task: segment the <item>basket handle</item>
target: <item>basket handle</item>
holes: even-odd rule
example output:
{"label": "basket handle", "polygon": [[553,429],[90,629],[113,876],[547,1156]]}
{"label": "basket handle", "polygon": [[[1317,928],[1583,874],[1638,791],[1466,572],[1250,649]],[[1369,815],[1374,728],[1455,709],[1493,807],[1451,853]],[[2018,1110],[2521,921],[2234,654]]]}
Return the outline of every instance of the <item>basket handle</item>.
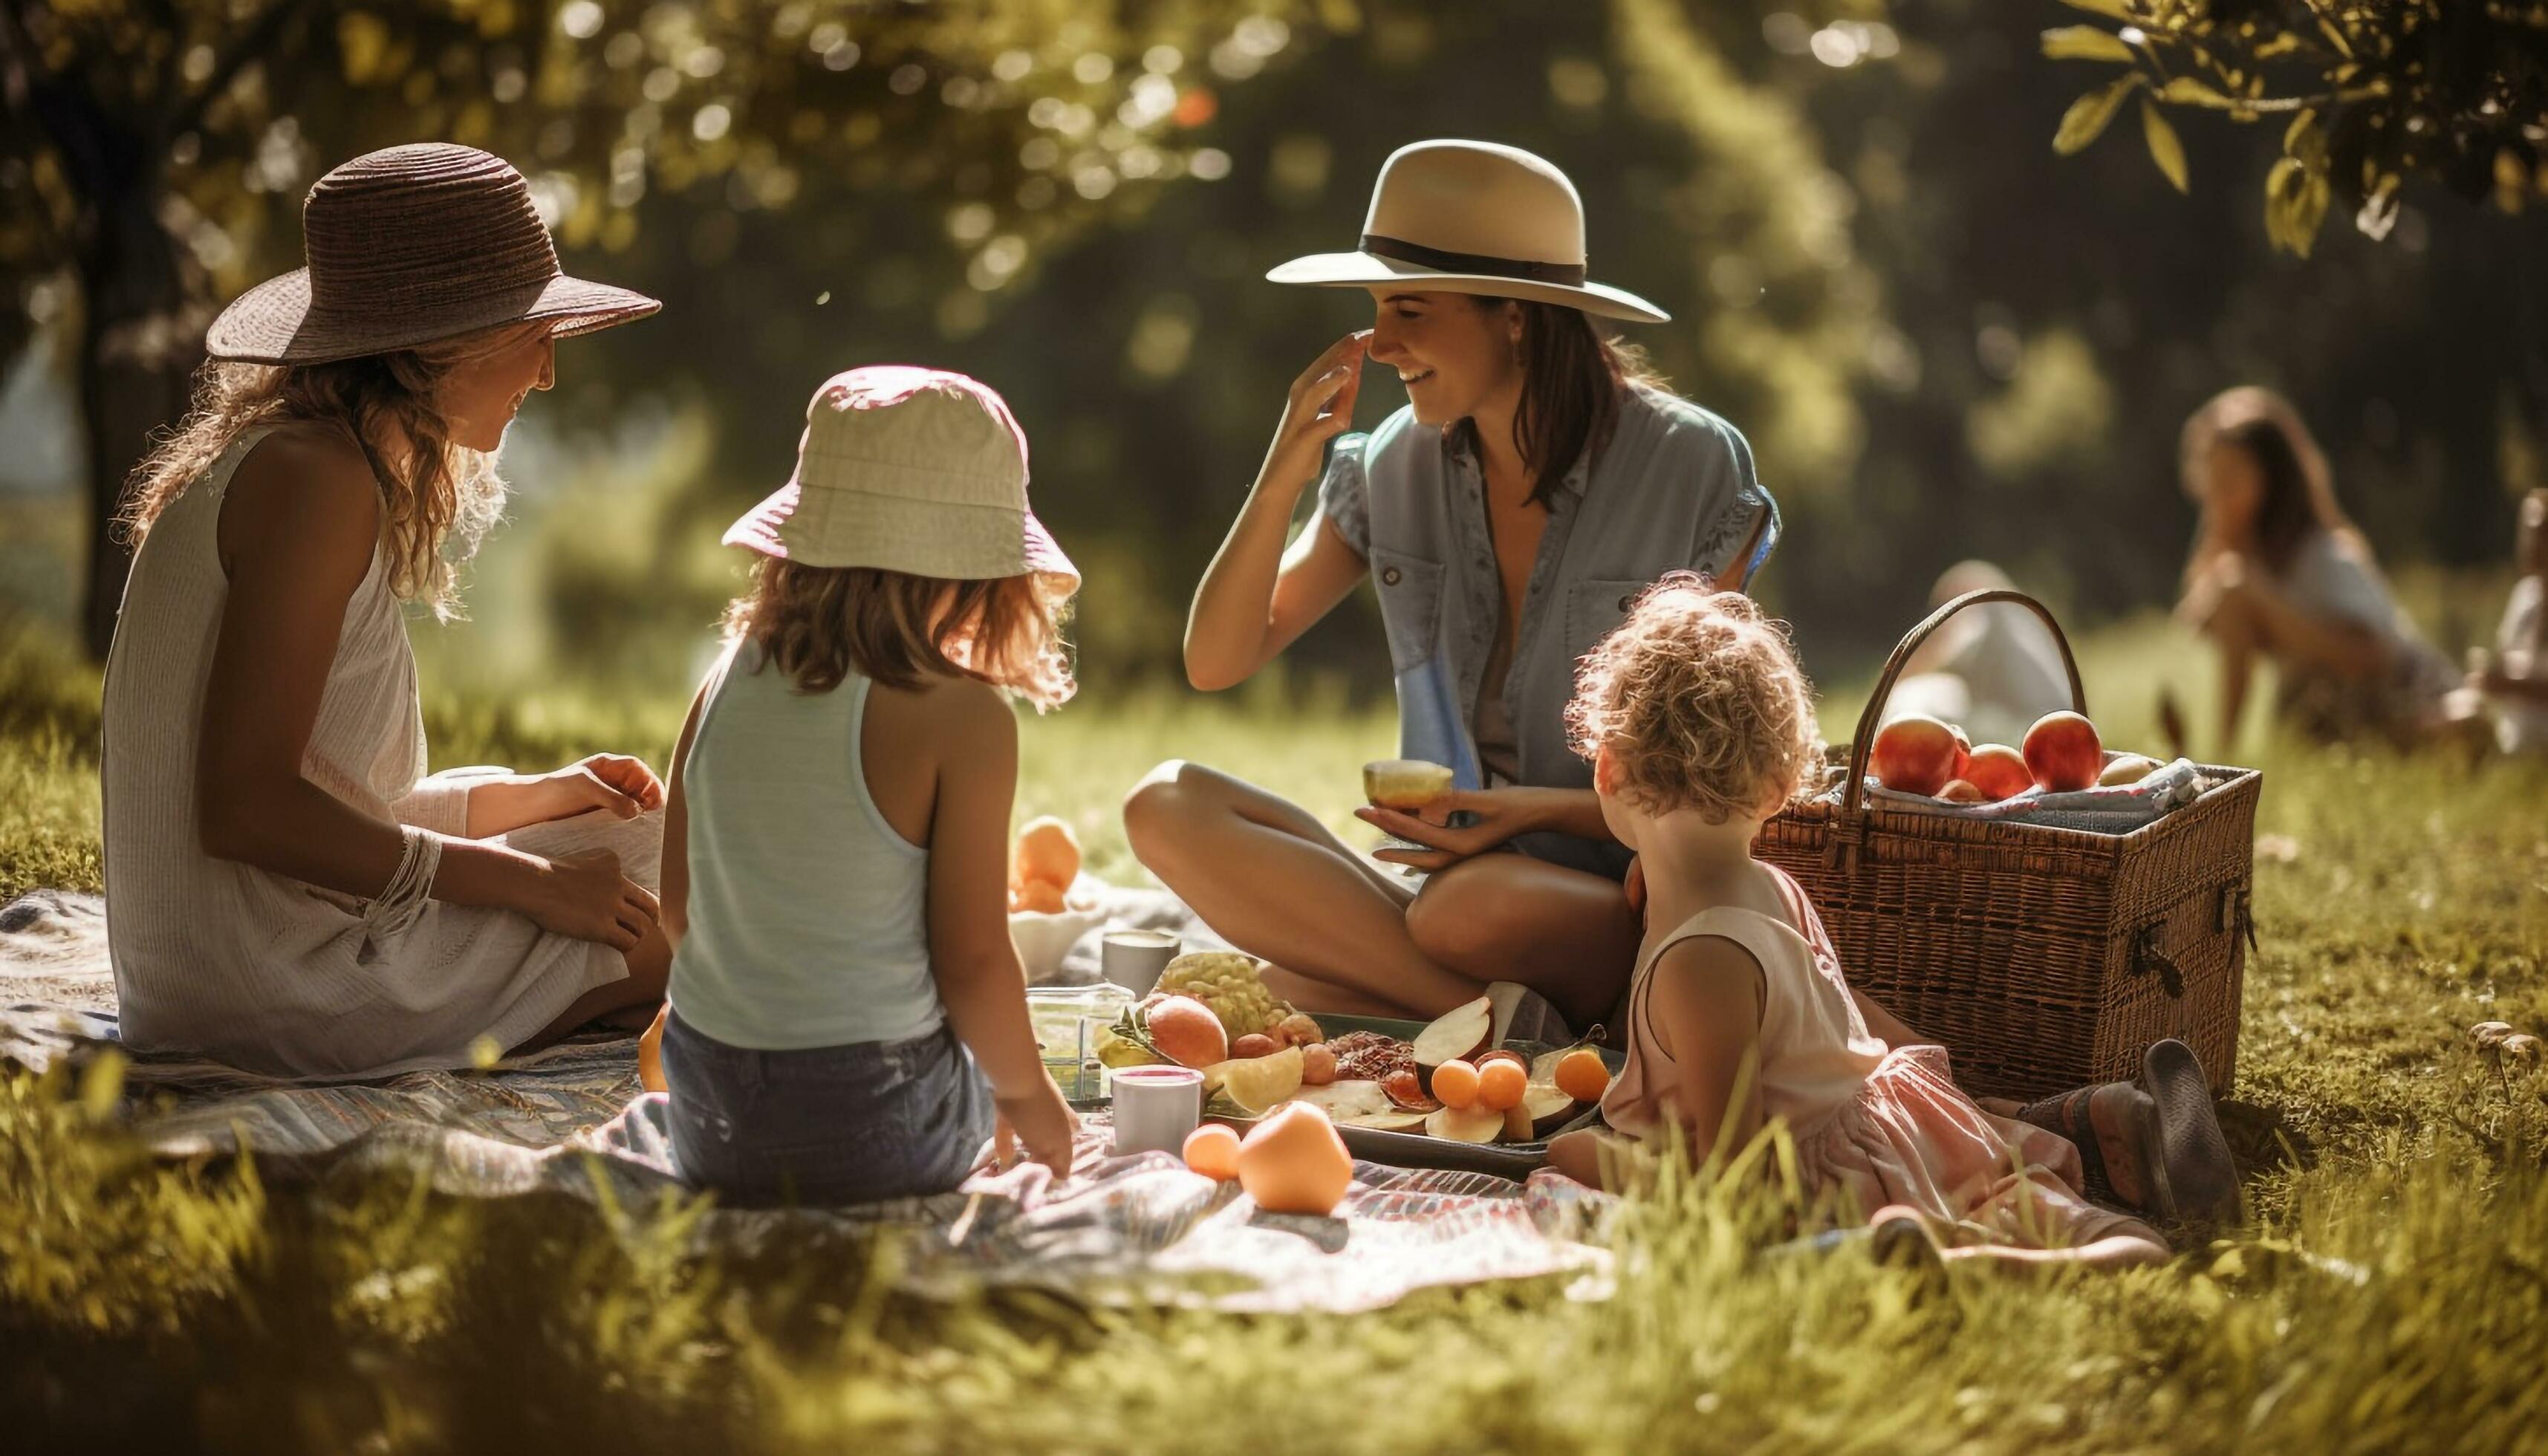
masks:
{"label": "basket handle", "polygon": [[2048,608],[2033,597],[2012,590],[1991,589],[1965,592],[1939,607],[1902,637],[1888,659],[1862,716],[1851,749],[1848,778],[1844,788],[1843,812],[1854,817],[1863,810],[1865,779],[1872,742],[1891,691],[1913,652],[1952,617],[1969,607],[1995,601],[2013,602],[2029,609],[2048,627],[2059,651],[2069,685],[2073,710],[2086,714],[2084,690],[2073,653],[2063,632]]}

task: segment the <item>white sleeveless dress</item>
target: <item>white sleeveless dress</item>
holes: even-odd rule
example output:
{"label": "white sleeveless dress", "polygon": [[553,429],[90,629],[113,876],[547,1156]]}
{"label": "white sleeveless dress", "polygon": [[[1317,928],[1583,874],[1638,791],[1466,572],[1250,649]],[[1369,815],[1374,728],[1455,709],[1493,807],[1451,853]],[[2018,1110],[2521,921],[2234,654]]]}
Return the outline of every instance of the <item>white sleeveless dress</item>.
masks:
{"label": "white sleeveless dress", "polygon": [[[342,1077],[468,1065],[481,1036],[507,1049],[532,1038],[585,993],[628,974],[617,950],[545,931],[518,912],[430,902],[408,932],[383,945],[364,920],[361,900],[204,852],[195,795],[198,732],[229,583],[218,557],[217,529],[224,496],[234,469],[268,430],[247,430],[159,515],[135,560],[107,668],[103,711],[103,829],[108,931],[124,1040],[138,1050],[186,1050],[274,1076]],[[415,668],[401,607],[379,553],[350,598],[302,769],[307,778],[375,820],[463,837],[469,782],[492,770],[463,770],[427,777]],[[615,850],[628,876],[652,887],[660,862],[661,812],[621,821],[599,812],[525,829],[500,841],[544,857],[594,847]]]}

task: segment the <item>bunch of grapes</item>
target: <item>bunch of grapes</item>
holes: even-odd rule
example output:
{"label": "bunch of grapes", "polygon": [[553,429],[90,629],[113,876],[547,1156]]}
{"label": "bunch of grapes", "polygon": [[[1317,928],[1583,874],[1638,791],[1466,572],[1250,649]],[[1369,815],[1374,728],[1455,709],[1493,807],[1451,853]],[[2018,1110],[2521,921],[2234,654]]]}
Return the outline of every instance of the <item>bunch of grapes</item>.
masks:
{"label": "bunch of grapes", "polygon": [[1199,953],[1178,957],[1165,968],[1157,984],[1157,992],[1194,997],[1212,1010],[1233,1041],[1244,1035],[1270,1033],[1292,1012],[1288,1004],[1278,1001],[1260,979],[1253,958],[1237,953]]}

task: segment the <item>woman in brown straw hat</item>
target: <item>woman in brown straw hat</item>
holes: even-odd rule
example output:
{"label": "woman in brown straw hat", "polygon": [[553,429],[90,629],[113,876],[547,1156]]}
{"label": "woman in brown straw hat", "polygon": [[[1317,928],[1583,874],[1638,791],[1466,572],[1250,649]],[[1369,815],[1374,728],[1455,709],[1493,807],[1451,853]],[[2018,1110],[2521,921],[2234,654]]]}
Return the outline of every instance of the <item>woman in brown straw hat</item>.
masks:
{"label": "woman in brown straw hat", "polygon": [[[1419,817],[1374,807],[1361,816],[1410,844],[1379,858],[1429,873],[1419,888],[1350,850],[1302,809],[1230,776],[1179,762],[1159,768],[1129,798],[1125,821],[1135,853],[1221,935],[1281,967],[1271,976],[1298,1003],[1333,1011],[1432,1015],[1477,995],[1483,982],[1518,980],[1545,994],[1578,1027],[1606,1016],[1623,988],[1640,933],[1624,882],[1631,857],[1604,829],[1587,765],[1569,749],[1564,717],[1578,660],[1614,626],[1647,583],[1684,569],[1739,589],[1774,546],[1778,518],[1739,431],[1666,390],[1595,319],[1665,320],[1653,304],[1588,278],[1582,207],[1572,183],[1547,160],[1508,146],[1447,139],[1404,146],[1382,168],[1358,249],[1296,259],[1267,275],[1275,282],[1367,289],[1378,312],[1372,328],[1339,339],[1295,382],[1260,474],[1197,592],[1184,646],[1196,686],[1222,689],[1253,676],[1369,576],[1375,580],[1398,686],[1403,755],[1451,767],[1456,787]],[[1346,435],[1365,360],[1396,372],[1410,401],[1368,435]],[[1294,505],[1318,482],[1318,515],[1287,549]]]}
{"label": "woman in brown straw hat", "polygon": [[126,1040],[145,1048],[184,1048],[277,1075],[354,1075],[466,1064],[484,1043],[514,1047],[661,999],[669,957],[651,891],[663,787],[638,760],[601,755],[543,776],[477,771],[428,777],[404,602],[450,611],[454,564],[497,518],[503,491],[491,457],[528,393],[552,384],[555,339],[650,315],[656,300],[565,276],[519,173],[499,158],[464,146],[422,143],[359,156],[318,180],[305,204],[307,267],[249,291],[215,320],[195,410],[141,468],[128,519],[138,546],[106,675],[103,774],[107,912]]}

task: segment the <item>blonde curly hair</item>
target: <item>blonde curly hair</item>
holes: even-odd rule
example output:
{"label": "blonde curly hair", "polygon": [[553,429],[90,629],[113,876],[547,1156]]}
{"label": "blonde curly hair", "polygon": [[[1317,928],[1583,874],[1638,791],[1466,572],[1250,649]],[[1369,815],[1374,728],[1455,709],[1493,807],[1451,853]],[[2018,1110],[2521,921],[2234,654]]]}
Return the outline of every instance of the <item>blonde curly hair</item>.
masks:
{"label": "blonde curly hair", "polygon": [[1809,684],[1796,662],[1785,629],[1740,592],[1714,591],[1696,574],[1668,575],[1638,597],[1623,623],[1583,659],[1568,715],[1571,744],[1587,760],[1607,747],[1621,776],[1619,794],[1647,813],[1696,809],[1710,824],[1773,812],[1795,794],[1821,751]]}

